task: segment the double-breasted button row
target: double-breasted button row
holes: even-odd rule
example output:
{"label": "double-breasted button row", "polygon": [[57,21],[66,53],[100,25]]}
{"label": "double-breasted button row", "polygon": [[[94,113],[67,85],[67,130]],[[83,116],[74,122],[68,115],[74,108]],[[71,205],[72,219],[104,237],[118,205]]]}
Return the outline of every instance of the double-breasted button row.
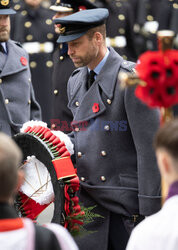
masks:
{"label": "double-breasted button row", "polygon": [[[101,150],[101,154],[103,157],[107,155],[107,152],[103,150],[102,152]],[[82,156],[82,152],[78,152],[77,154],[78,158],[81,158]]]}
{"label": "double-breasted button row", "polygon": [[[101,176],[100,179],[103,183],[104,182],[106,181],[106,177],[105,176]],[[86,178],[85,177],[81,177],[80,180],[83,182],[85,182]]]}
{"label": "double-breasted button row", "polygon": [[[9,104],[9,102],[10,102],[8,98],[5,99],[5,104]],[[31,100],[30,101],[29,99],[28,104],[31,104]]]}

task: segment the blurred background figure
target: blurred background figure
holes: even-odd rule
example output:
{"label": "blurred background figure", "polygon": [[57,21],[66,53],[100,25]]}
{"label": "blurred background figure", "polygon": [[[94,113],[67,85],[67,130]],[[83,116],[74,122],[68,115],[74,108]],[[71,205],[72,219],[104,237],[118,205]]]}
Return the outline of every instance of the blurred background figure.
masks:
{"label": "blurred background figure", "polygon": [[169,187],[169,190],[167,198],[161,210],[155,214],[149,217],[144,220],[134,229],[132,233],[126,249],[129,250],[148,250],[152,249],[161,250],[165,249],[170,250],[178,250],[178,233],[177,229],[178,225],[178,152],[178,119],[168,122],[158,130],[155,139],[155,147],[158,165],[164,184]]}
{"label": "blurred background figure", "polygon": [[10,38],[10,32],[11,28],[10,21],[10,16],[17,13],[11,8],[11,1],[0,1],[0,131],[1,131],[11,136],[18,133],[23,124],[24,123],[30,120],[41,120],[41,111],[39,105],[36,101],[31,81],[31,77],[29,63],[29,58],[27,52],[24,50],[19,42],[13,41]]}
{"label": "blurred background figure", "polygon": [[[53,61],[54,65],[52,79],[52,102],[51,127],[52,129],[61,130],[66,133],[71,132],[70,124],[73,118],[71,111],[67,108],[68,103],[67,92],[67,83],[70,76],[73,71],[74,71],[75,67],[72,61],[69,57],[67,53],[68,48],[66,42],[58,46],[55,51],[53,55]],[[85,9],[91,9],[97,7],[88,0],[57,0],[54,5],[51,5],[50,9],[54,11],[53,19],[63,17],[71,14],[75,12],[84,10]],[[60,25],[55,25],[54,27],[56,34],[60,34]]]}
{"label": "blurred background figure", "polygon": [[[11,38],[20,42],[25,49],[29,53],[30,59],[30,66],[32,77],[32,81],[36,97],[41,107],[42,111],[42,120],[50,124],[51,100],[52,93],[51,86],[51,78],[53,65],[52,58],[52,53],[54,49],[56,42],[57,37],[55,37],[52,21],[52,17],[53,13],[51,10],[44,8],[41,4],[43,0],[23,0],[25,1],[20,1],[18,6],[21,6],[18,11],[18,13],[12,20],[12,27]],[[14,7],[17,9],[17,3]]]}
{"label": "blurred background figure", "polygon": [[133,28],[134,26],[134,14],[132,6],[132,3],[127,0],[126,1],[122,0],[118,1],[114,0],[95,0],[94,3],[99,7],[107,8],[109,11],[109,17],[106,24],[107,36],[106,43],[107,41],[107,46],[112,46],[123,58],[127,60],[136,61],[137,57],[135,43]]}

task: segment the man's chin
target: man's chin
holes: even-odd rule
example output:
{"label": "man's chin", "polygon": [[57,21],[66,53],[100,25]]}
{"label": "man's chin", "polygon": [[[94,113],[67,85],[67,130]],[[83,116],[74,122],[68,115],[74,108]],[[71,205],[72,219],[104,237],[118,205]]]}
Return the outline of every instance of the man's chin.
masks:
{"label": "man's chin", "polygon": [[9,35],[5,34],[7,35],[1,35],[0,33],[0,42],[7,42],[9,39],[10,38]]}

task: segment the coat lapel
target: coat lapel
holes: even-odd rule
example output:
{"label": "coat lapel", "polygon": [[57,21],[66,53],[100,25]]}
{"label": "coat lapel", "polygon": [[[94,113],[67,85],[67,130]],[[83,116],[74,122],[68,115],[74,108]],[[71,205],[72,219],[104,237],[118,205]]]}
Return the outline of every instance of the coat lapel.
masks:
{"label": "coat lapel", "polygon": [[[113,98],[115,86],[117,82],[117,77],[120,66],[123,60],[111,47],[110,49],[110,53],[106,62],[97,78],[88,91],[86,89],[87,69],[86,67],[82,69],[80,74],[76,81],[78,81],[75,88],[72,99],[69,103],[69,107],[74,110],[74,117],[73,124],[77,124],[78,122],[85,121],[95,118],[103,113],[107,109],[102,99],[101,93],[101,89],[109,99]],[[81,103],[77,109],[75,103],[77,102]],[[118,64],[118,56],[120,60]],[[94,108],[96,105],[97,109]]]}
{"label": "coat lapel", "polygon": [[6,62],[3,68],[1,73],[1,77],[2,77],[16,73],[21,71],[27,69],[28,65],[28,59],[25,52],[16,45],[10,40],[7,43],[8,49],[8,53]]}

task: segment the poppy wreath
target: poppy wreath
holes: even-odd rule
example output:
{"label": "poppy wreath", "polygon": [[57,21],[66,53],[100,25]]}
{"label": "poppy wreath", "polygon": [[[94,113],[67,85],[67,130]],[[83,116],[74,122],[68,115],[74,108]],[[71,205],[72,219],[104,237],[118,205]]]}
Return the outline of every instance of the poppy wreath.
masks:
{"label": "poppy wreath", "polygon": [[[54,191],[54,195],[48,192],[48,198],[44,198],[39,201],[36,196],[37,193],[40,193],[41,187],[36,191],[34,197],[23,191],[23,187],[19,190],[15,204],[15,206],[20,216],[27,217],[35,221],[40,213],[45,209],[54,201],[54,214],[51,222],[59,223],[65,227],[73,234],[74,231],[76,235],[76,228],[79,232],[79,225],[83,225],[84,213],[80,207],[78,198],[75,193],[79,190],[79,179],[73,166],[71,159],[70,159],[69,146],[56,135],[55,135],[57,131],[51,131],[43,122],[33,122],[26,124],[19,134],[15,135],[13,138],[22,150],[24,156],[23,163],[23,167],[27,163],[29,158],[36,163],[39,159],[39,162],[44,164],[48,171],[51,178],[52,187]],[[42,176],[46,175],[42,166],[38,171],[39,176],[42,170]],[[29,175],[34,175],[34,169]],[[28,184],[32,186],[28,180]],[[48,186],[46,182],[44,186]]]}
{"label": "poppy wreath", "polygon": [[150,107],[161,107],[168,108],[178,103],[178,51],[174,50],[169,50],[165,51],[148,51],[144,53],[139,57],[138,62],[135,69],[137,74],[140,79],[146,83],[145,86],[138,85],[135,91],[136,96],[140,99]]}

